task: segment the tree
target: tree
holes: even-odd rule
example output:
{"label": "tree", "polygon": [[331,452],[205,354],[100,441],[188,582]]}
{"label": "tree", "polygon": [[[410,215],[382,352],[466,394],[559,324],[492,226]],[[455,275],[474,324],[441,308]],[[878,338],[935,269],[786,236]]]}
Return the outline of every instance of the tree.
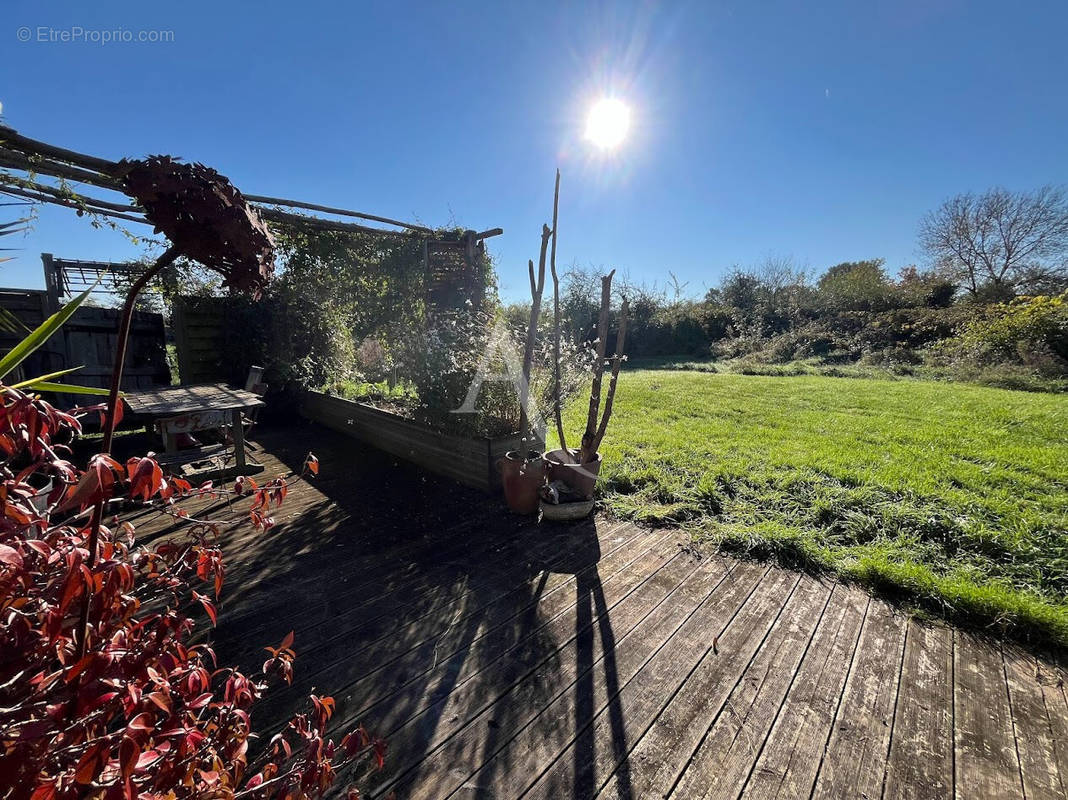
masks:
{"label": "tree", "polygon": [[1046,186],[1031,192],[1012,192],[1003,188],[994,188],[980,195],[968,193],[955,196],[924,217],[920,226],[920,245],[930,258],[936,271],[976,298],[1002,297],[1019,293],[1056,292],[1068,285],[1068,199],[1063,188]]}
{"label": "tree", "polygon": [[768,335],[785,331],[803,318],[811,301],[811,290],[805,270],[797,267],[790,258],[768,256],[760,265],[746,269],[735,267],[723,278],[718,288],[709,291],[705,296],[706,303],[726,306],[732,309],[736,330],[752,335]]}
{"label": "tree", "polygon": [[817,285],[820,303],[831,311],[886,311],[893,303],[893,285],[888,279],[883,269],[884,259],[872,259],[855,262],[844,262],[831,267],[820,278]]}
{"label": "tree", "polygon": [[913,265],[908,265],[900,270],[898,277],[897,290],[904,307],[929,307],[944,308],[952,304],[956,289],[953,283],[933,272],[921,271]]}

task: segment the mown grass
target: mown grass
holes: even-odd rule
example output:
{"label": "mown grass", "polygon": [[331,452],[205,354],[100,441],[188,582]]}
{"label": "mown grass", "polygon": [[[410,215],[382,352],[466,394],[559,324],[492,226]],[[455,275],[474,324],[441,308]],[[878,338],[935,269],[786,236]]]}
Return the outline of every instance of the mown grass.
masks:
{"label": "mown grass", "polygon": [[1044,375],[1033,369],[1021,365],[1005,364],[983,366],[962,364],[951,367],[906,363],[832,363],[820,358],[797,359],[785,362],[768,362],[751,356],[727,359],[687,359],[683,357],[648,357],[634,360],[632,368],[787,377],[810,375],[817,376],[913,381],[918,380],[974,384],[980,386],[1033,392],[1068,393],[1068,378],[1061,375]]}
{"label": "mown grass", "polygon": [[[602,491],[606,506],[621,516],[652,523],[685,525],[700,540],[733,551],[774,558],[792,566],[831,571],[930,612],[1037,643],[1068,647],[1068,398],[956,384],[802,376],[790,378],[639,369],[622,374],[613,419],[603,446]],[[582,429],[586,402],[582,397],[568,411],[570,431]]]}

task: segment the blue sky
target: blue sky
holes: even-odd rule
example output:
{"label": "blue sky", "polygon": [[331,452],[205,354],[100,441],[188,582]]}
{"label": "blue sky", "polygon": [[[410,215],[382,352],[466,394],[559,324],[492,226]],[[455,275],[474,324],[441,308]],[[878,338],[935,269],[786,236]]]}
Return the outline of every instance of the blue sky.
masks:
{"label": "blue sky", "polygon": [[[616,267],[635,280],[660,281],[672,270],[698,294],[733,264],[750,264],[775,254],[819,270],[843,260],[883,256],[892,270],[919,259],[914,239],[919,216],[951,194],[1000,184],[1017,189],[1068,182],[1068,4],[937,0],[869,2],[495,3],[236,3],[6,2],[0,33],[0,94],[5,122],[27,135],[108,158],[165,152],[206,162],[250,193],[289,197],[430,223],[506,229],[493,243],[504,298],[524,298],[526,258],[536,257],[540,224],[550,216],[553,169],[563,169],[559,262]],[[0,265],[0,285],[41,286],[39,251],[75,258],[120,259],[140,253],[115,232],[95,230],[66,210],[46,209],[15,262]],[[633,128],[620,149],[606,158],[582,139],[585,116],[593,100],[608,94],[632,106]],[[173,43],[18,42],[21,26],[37,29],[173,30]]]}

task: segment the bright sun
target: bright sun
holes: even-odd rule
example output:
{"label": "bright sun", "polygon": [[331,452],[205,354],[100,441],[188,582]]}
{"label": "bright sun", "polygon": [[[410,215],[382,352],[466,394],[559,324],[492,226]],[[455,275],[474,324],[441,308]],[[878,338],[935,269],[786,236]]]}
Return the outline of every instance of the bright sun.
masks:
{"label": "bright sun", "polygon": [[620,145],[627,135],[630,125],[630,108],[620,100],[611,98],[604,98],[596,102],[590,110],[586,125],[585,138],[601,149],[606,150],[613,149]]}

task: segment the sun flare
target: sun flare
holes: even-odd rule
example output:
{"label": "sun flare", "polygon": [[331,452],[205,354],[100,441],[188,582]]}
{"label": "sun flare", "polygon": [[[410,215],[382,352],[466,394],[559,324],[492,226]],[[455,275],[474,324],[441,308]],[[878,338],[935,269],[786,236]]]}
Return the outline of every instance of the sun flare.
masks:
{"label": "sun flare", "polygon": [[585,138],[599,148],[605,150],[614,149],[620,145],[626,137],[630,126],[630,108],[620,100],[612,98],[605,98],[597,101],[590,110],[587,120]]}

